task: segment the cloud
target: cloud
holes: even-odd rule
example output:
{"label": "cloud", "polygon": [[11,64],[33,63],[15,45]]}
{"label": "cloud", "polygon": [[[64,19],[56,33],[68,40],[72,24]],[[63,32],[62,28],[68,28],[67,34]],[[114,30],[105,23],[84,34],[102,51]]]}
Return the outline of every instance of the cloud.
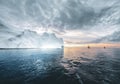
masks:
{"label": "cloud", "polygon": [[[0,29],[1,27],[0,32],[2,36],[0,40],[1,41],[8,38],[10,36],[19,34],[25,30],[26,29],[28,29],[32,31],[36,31],[38,33],[48,30],[53,32],[57,34],[65,39],[71,39],[71,38],[75,40],[85,42],[89,39],[89,41],[95,39],[104,37],[109,35],[116,31],[119,31],[120,23],[120,4],[119,0],[73,0],[5,0],[0,0],[0,25],[1,23]],[[79,34],[77,33],[78,34],[72,36],[68,36],[69,33],[76,32],[76,31],[80,33]],[[79,35],[81,34],[81,31],[83,35]]]}
{"label": "cloud", "polygon": [[112,34],[101,38],[94,41],[92,41],[92,43],[96,43],[107,42],[120,42],[120,31],[117,31]]}
{"label": "cloud", "polygon": [[[22,28],[40,26],[47,27],[51,26],[55,27],[60,28],[60,27],[64,29],[65,28],[69,30],[70,29],[79,29],[86,28],[83,26],[90,25],[94,25],[98,19],[102,18],[102,16],[104,16],[106,12],[107,11],[108,11],[110,7],[114,6],[115,1],[111,0],[110,1],[106,1],[100,0],[102,1],[93,0],[84,2],[81,0],[60,0],[62,1],[56,0],[36,0],[24,0],[20,1],[16,0],[7,1],[1,0],[0,7],[1,7],[0,12],[1,12],[0,17],[2,21],[11,25],[15,27],[24,27]],[[8,20],[9,18],[9,23],[5,20]],[[104,4],[107,3],[107,5]],[[95,12],[98,11],[100,12]],[[107,18],[110,16],[106,17]],[[109,5],[110,3],[111,5]],[[116,1],[117,3],[117,0]],[[112,1],[112,4],[111,3]],[[97,4],[99,5],[96,5]]]}

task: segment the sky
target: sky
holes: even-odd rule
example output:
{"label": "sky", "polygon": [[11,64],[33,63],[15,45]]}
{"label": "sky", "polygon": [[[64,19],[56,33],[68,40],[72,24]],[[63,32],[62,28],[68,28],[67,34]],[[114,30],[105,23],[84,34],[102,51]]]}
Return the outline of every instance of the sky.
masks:
{"label": "sky", "polygon": [[22,32],[26,31],[26,30],[35,32],[38,34],[45,32],[55,33],[58,37],[63,38],[65,43],[74,43],[78,44],[91,43],[119,43],[120,41],[120,1],[118,0],[0,0],[0,42],[4,43],[5,42],[9,40],[6,40],[14,37]]}

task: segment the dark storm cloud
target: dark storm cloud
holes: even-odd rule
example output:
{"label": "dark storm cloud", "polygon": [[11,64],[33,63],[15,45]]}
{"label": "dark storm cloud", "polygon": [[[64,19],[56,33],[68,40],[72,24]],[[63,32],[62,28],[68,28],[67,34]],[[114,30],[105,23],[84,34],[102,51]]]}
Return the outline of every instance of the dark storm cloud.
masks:
{"label": "dark storm cloud", "polygon": [[[31,20],[36,22],[37,23],[41,24],[43,26],[49,25],[61,27],[67,27],[67,29],[78,28],[83,28],[84,25],[91,25],[96,22],[96,19],[101,17],[101,16],[105,14],[103,13],[107,11],[104,10],[105,8],[106,10],[107,6],[103,8],[99,7],[101,8],[96,9],[91,6],[89,6],[89,4],[82,3],[82,0],[60,0],[62,1],[56,0],[14,0],[8,1],[0,0],[1,4],[1,14],[5,14],[5,15],[1,15],[1,18],[4,19],[5,19],[5,16],[9,19],[13,19],[10,17],[13,17],[15,21],[16,20],[22,21],[24,20],[26,21]],[[97,10],[101,11],[98,13],[94,12]],[[6,15],[8,15],[9,13],[9,16]],[[97,2],[96,0],[95,2]],[[102,11],[103,9],[104,11]],[[94,6],[94,3],[93,4]]]}
{"label": "dark storm cloud", "polygon": [[71,1],[67,2],[67,3],[64,8],[64,10],[60,12],[60,17],[56,18],[58,19],[56,20],[61,22],[61,26],[65,27],[64,26],[66,27],[66,29],[70,30],[68,29],[84,28],[81,26],[87,25],[91,25],[92,23],[93,20],[94,22],[95,14],[93,9],[88,7],[85,7],[79,2],[80,3],[76,2]]}
{"label": "dark storm cloud", "polygon": [[6,19],[8,19],[14,23],[12,23],[10,22],[12,26],[20,25],[24,27],[27,25],[22,25],[25,21],[27,23],[31,22],[31,23],[33,22],[39,26],[41,26],[46,27],[51,26],[59,28],[65,28],[69,30],[70,29],[80,29],[85,28],[82,26],[90,25],[94,25],[96,21],[97,18],[99,18],[99,14],[97,14],[95,13],[95,9],[92,7],[88,6],[88,4],[83,4],[81,0],[60,0],[62,1],[56,0],[14,0],[8,1],[0,0],[1,13],[0,17],[1,16],[2,21],[6,21]]}

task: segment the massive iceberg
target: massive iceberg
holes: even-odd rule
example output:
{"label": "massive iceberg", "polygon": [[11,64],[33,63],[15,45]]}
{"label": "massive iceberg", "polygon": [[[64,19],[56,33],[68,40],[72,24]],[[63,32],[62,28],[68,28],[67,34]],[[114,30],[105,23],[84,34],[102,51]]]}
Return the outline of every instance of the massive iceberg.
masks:
{"label": "massive iceberg", "polygon": [[64,43],[62,38],[59,38],[53,33],[44,32],[43,34],[39,34],[33,31],[27,30],[26,30],[21,33],[17,35],[6,40],[2,43],[1,42],[1,46],[0,44],[1,48],[61,48],[62,47]]}

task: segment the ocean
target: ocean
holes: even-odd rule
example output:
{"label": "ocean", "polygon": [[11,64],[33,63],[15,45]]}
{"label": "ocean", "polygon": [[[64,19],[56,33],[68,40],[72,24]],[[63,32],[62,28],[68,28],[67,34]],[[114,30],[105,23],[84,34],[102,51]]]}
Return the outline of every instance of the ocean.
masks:
{"label": "ocean", "polygon": [[120,84],[120,48],[105,48],[107,49],[101,48],[93,48],[87,49],[89,48],[75,47],[66,47],[62,49],[1,49],[0,52],[0,84]]}

